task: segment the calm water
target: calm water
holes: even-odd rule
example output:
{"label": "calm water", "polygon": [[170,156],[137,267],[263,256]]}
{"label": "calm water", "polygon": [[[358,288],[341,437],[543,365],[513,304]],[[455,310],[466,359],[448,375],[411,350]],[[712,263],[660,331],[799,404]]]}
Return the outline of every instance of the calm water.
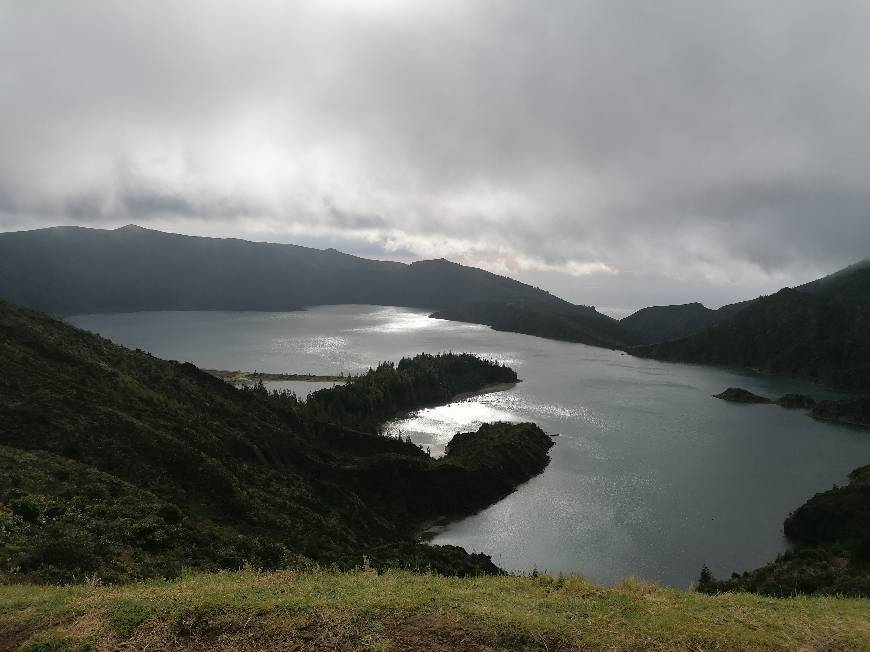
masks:
{"label": "calm water", "polygon": [[172,312],[78,316],[70,321],[125,345],[209,368],[328,374],[359,372],[379,362],[421,352],[468,351],[502,361],[516,369],[522,381],[513,389],[423,411],[389,426],[392,432],[407,434],[437,455],[455,431],[474,429],[483,421],[536,421],[547,433],[559,433],[549,467],[509,497],[474,516],[446,525],[433,540],[491,554],[497,564],[514,571],[579,572],[598,582],[614,582],[629,575],[685,588],[697,576],[702,563],[723,576],[763,564],[785,548],[780,527],[785,516],[816,492],[845,481],[848,471],[870,461],[870,433],[817,422],[801,413],[772,406],[740,406],[713,399],[710,395],[734,384],[768,396],[803,390],[819,396],[819,390],[784,380],[703,367],[653,362],[606,350],[490,330],[480,326],[428,319],[423,312],[403,308],[360,306],[330,306],[293,313],[216,312]]}

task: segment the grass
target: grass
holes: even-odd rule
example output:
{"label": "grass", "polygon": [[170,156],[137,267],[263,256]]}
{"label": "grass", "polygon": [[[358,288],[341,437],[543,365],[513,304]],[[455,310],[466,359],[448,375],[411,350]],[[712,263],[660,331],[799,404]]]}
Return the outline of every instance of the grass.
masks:
{"label": "grass", "polygon": [[782,599],[745,594],[701,595],[627,580],[614,588],[600,587],[575,576],[452,578],[393,571],[379,575],[372,572],[241,572],[188,575],[172,582],[151,581],[120,586],[79,585],[60,587],[29,585],[0,585],[0,650],[109,650],[113,649],[184,650],[470,650],[870,650],[870,600],[802,597]]}

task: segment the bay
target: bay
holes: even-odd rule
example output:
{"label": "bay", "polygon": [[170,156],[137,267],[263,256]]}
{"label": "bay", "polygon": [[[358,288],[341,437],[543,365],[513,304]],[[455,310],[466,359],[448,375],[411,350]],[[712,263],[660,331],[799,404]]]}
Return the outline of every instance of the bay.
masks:
{"label": "bay", "polygon": [[[735,405],[711,397],[729,386],[739,386],[772,398],[791,391],[823,396],[823,390],[796,381],[724,369],[650,361],[615,351],[492,330],[482,326],[431,319],[423,311],[395,307],[343,305],[282,313],[238,312],[155,312],[75,316],[69,321],[132,348],[140,348],[164,358],[186,360],[206,368],[328,375],[360,373],[382,361],[423,352],[470,352],[509,364],[523,380],[511,389],[420,411],[387,425],[388,433],[409,437],[438,456],[454,432],[475,429],[485,421],[534,421],[556,438],[548,468],[505,499],[466,519],[442,525],[432,533],[432,543],[460,545],[470,551],[489,553],[497,564],[512,572],[579,572],[595,582],[613,583],[629,576],[683,588],[695,579],[704,563],[719,577],[757,567],[786,549],[781,526],[786,515],[815,493],[845,482],[848,471],[870,461],[870,432],[814,421],[803,413],[768,405]],[[304,382],[289,387],[301,395],[310,390]]]}

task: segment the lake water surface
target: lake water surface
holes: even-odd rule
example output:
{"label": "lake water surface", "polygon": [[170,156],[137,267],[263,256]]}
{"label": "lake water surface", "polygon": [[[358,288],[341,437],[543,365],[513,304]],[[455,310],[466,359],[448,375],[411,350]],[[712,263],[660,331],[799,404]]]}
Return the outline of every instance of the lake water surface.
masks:
{"label": "lake water surface", "polygon": [[[533,421],[556,437],[549,467],[505,499],[475,515],[440,528],[432,540],[491,554],[495,563],[511,571],[579,572],[595,581],[610,583],[631,576],[684,588],[697,577],[703,563],[720,576],[757,567],[785,549],[781,524],[787,514],[816,492],[844,483],[849,470],[870,462],[870,433],[815,421],[801,413],[772,406],[734,405],[710,397],[731,385],[773,397],[797,390],[821,396],[821,390],[792,381],[720,369],[643,360],[618,352],[492,330],[486,327],[428,318],[424,312],[403,307],[331,306],[290,313],[228,312],[165,312],[76,316],[69,321],[133,348],[141,348],[164,358],[186,360],[206,368],[321,374],[356,373],[380,362],[422,352],[472,352],[513,366],[522,380],[515,388],[419,412],[389,425],[390,432],[409,435],[437,456],[456,431],[475,429],[486,420]],[[301,394],[310,386],[300,382],[290,387]]]}

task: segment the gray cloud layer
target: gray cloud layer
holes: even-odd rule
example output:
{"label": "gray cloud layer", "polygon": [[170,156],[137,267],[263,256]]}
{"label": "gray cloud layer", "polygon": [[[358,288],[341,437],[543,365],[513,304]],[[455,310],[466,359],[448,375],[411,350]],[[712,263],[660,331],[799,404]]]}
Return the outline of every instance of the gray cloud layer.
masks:
{"label": "gray cloud layer", "polygon": [[327,245],[366,255],[409,257],[446,256],[544,285],[575,300],[620,308],[697,299],[716,304],[769,291],[870,255],[870,3],[851,1],[597,1],[293,2],[21,2],[0,2],[0,230],[69,223],[112,226],[132,222],[186,232]]}

